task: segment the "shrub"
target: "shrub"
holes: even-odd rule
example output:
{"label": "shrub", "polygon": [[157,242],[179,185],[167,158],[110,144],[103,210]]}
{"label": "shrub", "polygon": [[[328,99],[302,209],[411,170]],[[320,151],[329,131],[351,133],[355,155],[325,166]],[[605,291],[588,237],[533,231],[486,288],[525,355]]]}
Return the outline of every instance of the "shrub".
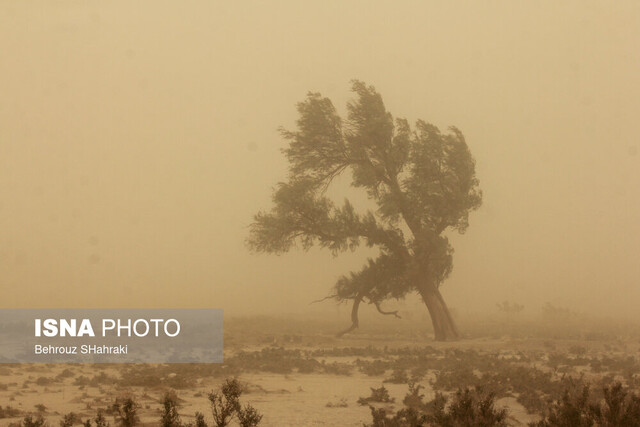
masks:
{"label": "shrub", "polygon": [[362,398],[362,397],[358,399],[357,403],[361,405],[367,405],[371,402],[390,403],[394,402],[395,400],[389,396],[388,390],[383,386],[379,388],[371,388],[371,395],[366,398]]}
{"label": "shrub", "polygon": [[5,418],[11,418],[15,417],[20,416],[21,412],[20,410],[7,405],[3,408],[0,404],[0,419]]}
{"label": "shrub", "polygon": [[181,425],[180,418],[177,409],[178,403],[176,394],[173,392],[169,392],[164,395],[163,402],[163,411],[161,419],[161,425],[164,427],[180,427]]}
{"label": "shrub", "polygon": [[71,413],[65,414],[60,422],[60,427],[72,427],[74,424],[81,423],[81,421],[80,417],[76,414],[72,412]]}
{"label": "shrub", "polygon": [[60,380],[66,378],[74,377],[75,375],[71,369],[67,368],[66,368],[55,377],[57,379],[55,380]]}
{"label": "shrub", "polygon": [[242,393],[241,387],[239,383],[235,378],[231,380],[226,380],[222,386],[220,392],[211,392],[208,397],[210,401],[214,420],[217,427],[222,427],[227,426],[233,417],[240,409],[239,397]]}
{"label": "shrub", "polygon": [[198,412],[196,412],[195,417],[195,427],[207,427],[207,425],[205,421],[204,416],[202,413]]}
{"label": "shrub", "polygon": [[389,363],[381,360],[377,359],[373,361],[366,361],[358,359],[356,362],[359,367],[360,371],[369,376],[377,376],[384,375],[387,369],[388,369]]}
{"label": "shrub", "polygon": [[406,369],[399,368],[395,368],[397,369],[394,369],[390,377],[390,378],[384,380],[383,382],[387,383],[400,384],[405,384],[409,382],[409,379],[405,370]]}
{"label": "shrub", "polygon": [[450,406],[446,407],[447,399],[444,395],[437,393],[435,399],[429,404],[431,414],[426,417],[428,422],[434,425],[447,427],[460,426],[506,426],[507,410],[495,408],[495,393],[484,393],[480,387],[473,389],[466,388],[463,390],[459,389],[455,394]]}
{"label": "shrub", "polygon": [[620,426],[629,427],[635,427],[640,426],[640,397],[634,394],[630,394],[619,382],[603,389],[604,398],[602,402],[597,402],[592,397],[589,386],[585,386],[580,390],[575,387],[566,389],[561,399],[555,402],[542,420],[536,423],[531,423],[530,426],[541,427],[557,426],[562,427],[589,427],[593,426],[610,427]]}
{"label": "shrub", "polygon": [[253,427],[258,426],[263,416],[254,408],[249,404],[248,404],[238,412],[238,420],[241,427]]}
{"label": "shrub", "polygon": [[34,418],[32,415],[28,415],[23,419],[22,423],[22,427],[41,427],[46,426],[48,425],[42,416],[40,415]]}
{"label": "shrub", "polygon": [[[263,416],[254,408],[250,405],[242,407],[239,399],[243,391],[238,379],[233,379],[227,379],[219,392],[210,392],[209,397],[211,404],[213,417],[217,427],[222,427],[227,426],[234,417],[236,417],[241,427],[254,427],[259,424]],[[196,422],[200,421],[202,424],[196,424],[199,426],[205,427],[204,418],[200,420],[196,417]]]}
{"label": "shrub", "polygon": [[42,377],[37,378],[36,383],[37,385],[41,386],[45,386],[53,384],[55,381],[53,378],[41,376]]}
{"label": "shrub", "polygon": [[348,407],[348,404],[346,399],[344,398],[342,398],[338,400],[340,401],[334,402],[328,402],[325,406],[329,408],[343,408]]}
{"label": "shrub", "polygon": [[98,410],[96,416],[94,420],[96,427],[109,427],[109,423],[105,419],[103,410]]}
{"label": "shrub", "polygon": [[496,409],[494,404],[495,396],[491,393],[484,393],[480,388],[459,390],[455,394],[451,403],[447,408],[447,397],[440,393],[436,393],[435,399],[427,404],[423,403],[423,397],[420,393],[421,386],[410,385],[409,392],[403,401],[405,407],[392,416],[388,416],[384,408],[377,409],[370,406],[372,417],[372,423],[367,427],[420,427],[424,426],[457,427],[461,426],[470,427],[489,427],[494,426],[499,427],[506,426],[507,409]]}
{"label": "shrub", "polygon": [[137,414],[137,410],[139,409],[139,404],[131,397],[121,397],[116,399],[116,401],[111,408],[118,425],[122,427],[133,427],[137,425],[139,421]]}

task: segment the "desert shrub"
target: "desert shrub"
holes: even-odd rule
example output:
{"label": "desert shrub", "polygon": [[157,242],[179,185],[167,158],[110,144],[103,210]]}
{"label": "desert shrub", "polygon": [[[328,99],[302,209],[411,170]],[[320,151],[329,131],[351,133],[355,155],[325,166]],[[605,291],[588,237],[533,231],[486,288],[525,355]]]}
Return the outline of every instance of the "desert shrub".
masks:
{"label": "desert shrub", "polygon": [[298,372],[301,373],[311,373],[315,372],[319,369],[320,365],[320,364],[317,360],[313,359],[306,358],[300,360],[296,362]]}
{"label": "desert shrub", "polygon": [[106,421],[103,410],[98,409],[95,419],[94,420],[96,427],[108,427],[109,425],[108,421]]}
{"label": "desert shrub", "polygon": [[447,408],[447,399],[444,395],[437,393],[433,401],[428,404],[431,413],[426,417],[429,424],[433,425],[446,427],[463,426],[507,426],[506,420],[508,414],[506,409],[497,409],[495,406],[495,394],[491,393],[484,393],[481,388],[472,389],[466,388],[464,390],[460,389],[456,392],[449,406]]}
{"label": "desert shrub", "polygon": [[3,408],[0,404],[0,419],[5,418],[11,418],[16,417],[21,415],[21,411],[19,409],[11,407],[12,406],[6,406]]}
{"label": "desert shrub", "polygon": [[108,384],[112,384],[118,380],[114,377],[107,374],[103,372],[98,373],[100,374],[95,375],[92,378],[89,383],[90,386],[97,387],[101,385]]}
{"label": "desert shrub", "polygon": [[372,361],[369,361],[357,359],[355,364],[359,367],[360,371],[369,376],[379,376],[383,375],[390,366],[389,362],[377,359]]}
{"label": "desert shrub", "polygon": [[[85,386],[98,387],[105,384],[113,384],[118,382],[117,378],[106,374],[102,372],[90,378],[80,375],[74,379],[73,385],[80,386]],[[59,374],[56,378],[60,378]]]}
{"label": "desert shrub", "polygon": [[71,369],[67,368],[66,368],[56,376],[56,380],[60,380],[66,378],[74,377],[75,375]]}
{"label": "desert shrub", "polygon": [[49,425],[41,415],[39,415],[35,418],[31,415],[27,415],[23,420],[21,426],[24,427],[43,427]]}
{"label": "desert shrub", "polygon": [[524,306],[516,303],[512,303],[508,301],[505,300],[504,302],[496,304],[499,311],[508,315],[511,315],[520,313],[524,308]]}
{"label": "desert shrub", "polygon": [[[214,421],[216,427],[223,427],[229,425],[232,419],[236,418],[241,427],[254,427],[258,425],[262,418],[258,411],[249,404],[243,407],[241,406],[240,399],[243,390],[238,380],[234,379],[227,379],[218,392],[211,392],[208,397],[210,402]],[[204,424],[204,418],[200,421]]]}
{"label": "desert shrub", "polygon": [[587,349],[583,346],[577,345],[573,345],[569,348],[569,352],[574,355],[578,356],[582,356],[586,355],[587,351]]}
{"label": "desert shrub", "polygon": [[121,377],[117,382],[120,385],[126,387],[139,387],[152,388],[159,387],[163,384],[160,375],[162,373],[149,366],[141,366],[131,365],[122,372]]}
{"label": "desert shrub", "polygon": [[563,307],[557,307],[547,302],[543,307],[542,310],[545,318],[549,319],[553,322],[555,320],[560,320],[565,319],[565,320],[569,318],[576,317],[576,313],[573,312],[567,308]]}
{"label": "desert shrub", "polygon": [[53,378],[41,376],[40,378],[39,376],[35,382],[35,383],[40,386],[45,386],[50,385],[56,382],[57,381]]}
{"label": "desert shrub", "polygon": [[241,427],[253,427],[258,426],[263,416],[254,408],[249,404],[248,404],[238,412],[238,421]]}
{"label": "desert shrub", "polygon": [[196,412],[195,417],[195,427],[207,427],[204,416],[202,413],[198,412]]}
{"label": "desert shrub", "polygon": [[390,403],[394,402],[396,400],[389,396],[388,390],[383,386],[379,388],[371,388],[371,396],[364,398],[362,397],[358,399],[357,403],[361,405],[367,405],[371,402]]}
{"label": "desert shrub", "polygon": [[408,377],[405,369],[401,368],[397,368],[395,369],[394,369],[390,377],[384,380],[383,382],[387,383],[400,384],[405,384],[409,382],[409,377]]}
{"label": "desert shrub", "polygon": [[424,397],[420,392],[424,387],[413,382],[409,382],[409,390],[403,400],[403,405],[408,408],[412,409],[416,411],[425,411],[426,407],[423,401]]}
{"label": "desert shrub", "polygon": [[437,390],[454,390],[460,387],[465,387],[474,385],[478,383],[479,379],[475,374],[472,367],[463,365],[458,367],[437,371],[435,379],[432,384],[433,388]]}
{"label": "desert shrub", "polygon": [[604,357],[599,360],[601,370],[607,370],[611,372],[619,373],[628,379],[632,379],[635,374],[640,371],[640,364],[635,356],[626,356],[624,357]]}
{"label": "desert shrub", "polygon": [[410,382],[415,382],[419,381],[424,378],[428,371],[428,368],[425,366],[419,366],[412,367],[410,377]]}
{"label": "desert shrub", "polygon": [[336,375],[344,375],[348,376],[351,375],[352,366],[346,363],[332,362],[334,363],[324,363],[324,361],[321,365],[324,373]]}
{"label": "desert shrub", "polygon": [[65,414],[60,422],[60,427],[71,427],[75,424],[83,423],[78,415],[72,412],[71,413]]}
{"label": "desert shrub", "polygon": [[139,409],[139,405],[132,397],[128,396],[126,397],[121,397],[117,398],[111,409],[117,423],[121,427],[133,427],[137,425],[139,421],[139,417],[137,415],[137,410]]}
{"label": "desert shrub", "polygon": [[386,409],[382,408],[377,409],[370,406],[372,418],[372,423],[367,427],[419,427],[424,426],[457,427],[461,426],[470,427],[499,427],[506,426],[507,409],[496,409],[495,404],[495,395],[491,393],[485,393],[480,389],[459,389],[454,395],[451,403],[447,406],[448,398],[438,392],[433,400],[428,403],[423,403],[423,397],[420,393],[421,387],[410,383],[410,389],[403,402],[404,408],[392,415],[388,415]]}
{"label": "desert shrub", "polygon": [[344,348],[335,347],[331,349],[325,348],[312,350],[310,354],[313,357],[354,357],[352,356],[360,357],[382,357],[390,353],[388,348],[380,349],[370,345],[366,347],[342,347]]}
{"label": "desert shrub", "polygon": [[539,427],[555,426],[562,427],[564,426],[569,427],[573,426],[578,427],[589,427],[594,425],[589,402],[589,387],[585,386],[579,391],[574,388],[565,390],[564,394],[560,400],[556,401],[542,420],[536,423],[531,423],[528,425]]}
{"label": "desert shrub", "polygon": [[346,399],[344,398],[342,398],[338,400],[340,401],[334,402],[328,402],[325,406],[329,408],[343,408],[348,407],[348,404]]}
{"label": "desert shrub", "polygon": [[[582,378],[567,376],[558,378],[551,372],[545,372],[537,368],[522,366],[507,361],[495,359],[491,364],[476,358],[468,359],[467,364],[452,364],[444,366],[436,375],[431,387],[438,391],[453,391],[459,388],[473,388],[481,386],[485,391],[494,393],[496,397],[516,396],[517,401],[525,407],[529,413],[538,413],[545,409],[548,401],[560,397],[564,389],[572,382],[583,382]],[[476,375],[476,370],[484,372],[481,376]]]}
{"label": "desert shrub", "polygon": [[90,384],[90,379],[87,377],[83,375],[78,376],[80,377],[76,377],[73,383],[73,385],[80,386],[86,386]]}
{"label": "desert shrub", "polygon": [[588,385],[579,388],[575,387],[566,389],[561,399],[555,401],[542,420],[536,423],[531,423],[530,426],[541,427],[589,427],[593,426],[604,427],[635,427],[640,426],[640,397],[632,393],[623,387],[621,383],[617,383],[603,388],[603,397],[602,401],[593,398]]}
{"label": "desert shrub", "polygon": [[211,392],[208,397],[211,405],[214,421],[217,427],[223,427],[228,425],[236,412],[240,409],[239,397],[242,393],[241,387],[239,383],[235,378],[231,380],[226,380],[219,392]]}
{"label": "desert shrub", "polygon": [[161,418],[161,426],[166,427],[180,427],[181,423],[179,415],[177,410],[178,404],[178,400],[175,392],[169,392],[164,395],[162,403],[163,403],[163,410]]}
{"label": "desert shrub", "polygon": [[242,351],[230,358],[225,363],[225,368],[233,372],[246,371],[256,371],[288,374],[296,370],[303,373],[307,373],[319,371],[325,371],[333,369],[332,366],[328,368],[316,360],[307,356],[306,354],[299,350],[290,350],[279,347],[278,348],[268,347],[258,351],[250,352]]}
{"label": "desert shrub", "polygon": [[170,376],[162,380],[162,384],[175,389],[183,389],[195,387],[196,383],[195,377],[189,377],[182,375],[176,375],[174,376]]}
{"label": "desert shrub", "polygon": [[387,416],[387,410],[383,408],[375,408],[371,406],[370,407],[372,418],[372,424],[364,424],[365,427],[419,427],[426,426],[426,416],[411,409],[402,409],[392,416]]}

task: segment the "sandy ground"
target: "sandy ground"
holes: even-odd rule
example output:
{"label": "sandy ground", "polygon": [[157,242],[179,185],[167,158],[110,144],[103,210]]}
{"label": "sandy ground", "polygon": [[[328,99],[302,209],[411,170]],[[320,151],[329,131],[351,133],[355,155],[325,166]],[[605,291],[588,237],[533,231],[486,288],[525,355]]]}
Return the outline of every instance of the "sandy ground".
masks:
{"label": "sandy ground", "polygon": [[[237,378],[247,387],[240,401],[253,405],[264,416],[261,425],[268,426],[360,426],[371,421],[370,408],[357,403],[359,398],[368,396],[371,388],[381,387],[392,371],[377,375],[367,375],[355,367],[356,356],[319,356],[314,358],[327,363],[337,362],[354,365],[350,375],[293,372],[285,374],[252,370],[240,371]],[[94,386],[74,384],[79,376],[92,377],[101,373],[117,379],[123,375],[124,365],[105,365],[21,364],[17,365],[0,365],[0,407],[10,406],[21,411],[20,417],[0,418],[0,427],[19,423],[26,414],[42,414],[52,427],[58,425],[64,414],[74,412],[84,419],[95,416],[97,408],[107,408],[119,395],[132,394],[141,406],[138,414],[143,425],[159,425],[162,395],[171,389],[165,386],[141,387],[123,387],[115,381],[102,381]],[[257,332],[255,327],[240,327],[229,327],[235,335],[225,340],[225,357],[243,351],[252,351],[279,346],[289,349],[303,349],[307,351],[341,348],[418,348],[428,345],[440,351],[444,349],[475,350],[492,353],[496,358],[509,357],[523,351],[544,353],[541,360],[547,360],[550,353],[565,353],[577,346],[584,346],[587,353],[604,357],[635,358],[638,353],[638,339],[586,340],[582,339],[490,337],[471,338],[449,343],[434,343],[423,330],[398,336],[384,332],[354,335],[345,339],[338,339],[327,333],[273,336]],[[222,385],[225,376],[203,376],[189,387],[174,389],[180,400],[179,412],[184,422],[192,421],[196,411],[202,412],[209,422],[212,414],[206,394]],[[513,396],[497,400],[497,406],[509,408],[512,425],[523,425],[539,417],[528,413]],[[408,389],[408,384],[384,383],[395,403],[375,403],[396,411],[402,407],[402,401]],[[426,401],[435,397],[430,383],[433,378],[433,371],[420,380]],[[588,367],[575,366],[573,372],[593,375]],[[169,375],[173,368],[165,366],[157,375]],[[551,370],[542,362],[537,362],[541,370]],[[108,420],[113,424],[113,416],[107,416]]]}
{"label": "sandy ground", "polygon": [[[249,387],[249,392],[243,396],[242,402],[250,403],[264,415],[261,426],[360,426],[371,420],[369,407],[356,404],[358,399],[369,394],[369,390],[383,385],[384,376],[367,376],[355,371],[351,376],[316,374],[291,374],[287,375],[267,373],[244,374],[237,377]],[[68,378],[61,384],[46,386],[30,385],[27,390],[18,385],[42,375],[54,376],[67,369],[69,365],[39,365],[35,371],[25,365],[11,369],[16,373],[8,377],[2,377],[4,384],[10,384],[6,390],[0,392],[0,402],[25,411],[36,411],[36,405],[43,404],[47,408],[43,414],[51,425],[57,425],[64,413],[75,412],[84,419],[95,415],[95,408],[104,407],[123,391],[114,386],[102,385],[98,387],[87,386],[83,388],[73,385],[73,378]],[[221,384],[220,379],[209,379],[201,381],[195,389],[176,391],[182,401],[180,411],[184,422],[192,421],[197,410],[208,416],[210,410],[206,395]],[[163,390],[146,390],[141,387],[127,388],[142,406],[139,415],[143,424],[156,425],[161,413]],[[498,406],[509,406],[513,416],[521,422],[531,421],[537,418],[527,414],[523,407],[512,398],[505,398],[498,401]],[[381,405],[394,409],[401,408],[401,402],[407,391],[407,384],[384,384],[395,403]],[[71,369],[79,375],[94,375],[92,368],[74,365]],[[7,426],[21,421],[22,417],[0,419],[0,426]],[[427,382],[421,382],[427,388],[423,392],[428,400],[434,395]],[[107,374],[118,375],[118,368],[105,369]]]}

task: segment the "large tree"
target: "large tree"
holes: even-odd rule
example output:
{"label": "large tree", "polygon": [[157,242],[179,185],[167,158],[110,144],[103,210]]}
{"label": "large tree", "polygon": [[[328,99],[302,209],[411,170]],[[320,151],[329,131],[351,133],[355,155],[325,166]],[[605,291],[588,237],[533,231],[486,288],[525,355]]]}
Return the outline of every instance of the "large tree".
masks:
{"label": "large tree", "polygon": [[[369,260],[359,271],[351,272],[338,280],[330,297],[340,302],[352,301],[351,326],[343,334],[358,327],[358,309],[362,302],[373,304],[382,314],[395,314],[381,310],[380,304],[387,299],[398,298],[417,291],[428,308],[437,340],[456,339],[459,333],[438,288],[451,272],[453,249],[444,233],[448,230],[466,231],[469,212],[480,207],[482,196],[475,173],[475,163],[461,132],[453,126],[444,134],[435,126],[419,119],[412,129],[407,120],[393,117],[385,108],[382,98],[375,88],[354,80],[351,87],[356,96],[347,106],[348,116],[343,122],[330,100],[317,93],[309,93],[306,100],[297,105],[299,116],[296,131],[280,130],[290,145],[283,150],[289,163],[289,180],[278,184],[274,191],[272,210],[257,213],[250,228],[249,246],[256,251],[281,254],[298,245],[306,250],[314,246],[327,248],[335,254],[363,245],[380,248],[377,258]],[[351,172],[353,186],[364,189],[377,208],[360,214],[347,199],[339,206],[326,196],[327,189],[334,179],[346,171]]]}

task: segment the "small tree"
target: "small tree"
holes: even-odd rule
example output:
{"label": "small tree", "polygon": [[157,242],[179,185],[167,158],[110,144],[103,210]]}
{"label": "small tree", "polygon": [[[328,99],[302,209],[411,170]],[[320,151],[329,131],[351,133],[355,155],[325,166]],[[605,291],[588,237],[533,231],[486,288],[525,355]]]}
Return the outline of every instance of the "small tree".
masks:
{"label": "small tree", "polygon": [[137,425],[139,421],[137,414],[139,407],[138,403],[131,397],[121,397],[116,399],[116,402],[113,404],[112,409],[115,419],[119,426],[124,427],[133,427]]}
{"label": "small tree", "polygon": [[[258,426],[263,416],[254,408],[249,404],[243,407],[240,402],[240,397],[242,393],[242,387],[238,380],[234,379],[227,379],[221,388],[219,392],[211,392],[208,397],[211,403],[213,418],[217,427],[224,427],[228,425],[236,417],[241,427],[253,427]],[[196,426],[204,425],[204,419],[200,414],[196,414]]]}
{"label": "small tree", "polygon": [[[353,250],[361,244],[381,249],[379,256],[368,261],[361,270],[342,277],[337,282],[329,299],[352,302],[351,325],[343,334],[358,327],[358,310],[362,301],[374,304],[381,314],[398,314],[382,310],[380,306],[385,300],[402,297],[411,292],[418,292],[429,311],[437,340],[459,337],[458,331],[439,289],[452,270],[452,247],[444,234],[446,230],[465,231],[468,225],[468,214],[481,205],[481,193],[475,173],[475,164],[462,133],[453,126],[447,134],[423,120],[417,121],[413,130],[406,119],[394,119],[386,110],[381,97],[374,88],[356,80],[352,87],[358,99],[348,104],[348,118],[344,122],[329,99],[310,92],[306,100],[298,104],[299,117],[296,131],[280,131],[291,144],[283,151],[290,165],[288,181],[278,184],[273,195],[274,208],[270,211],[256,214],[250,229],[249,246],[259,252],[284,253],[297,244],[307,249],[315,245],[331,250],[335,254],[347,250]],[[364,190],[377,207],[375,211],[358,213],[347,199],[340,207],[326,196],[326,191],[334,179],[346,170],[351,170],[353,186]]]}
{"label": "small tree", "polygon": [[211,392],[208,397],[210,401],[214,421],[217,427],[224,427],[228,425],[233,417],[240,409],[240,405],[239,398],[242,392],[240,384],[236,379],[227,379],[219,392]]}
{"label": "small tree", "polygon": [[180,427],[181,423],[179,415],[177,409],[178,404],[178,400],[175,392],[167,392],[163,398],[163,411],[161,419],[161,425],[164,427]]}

